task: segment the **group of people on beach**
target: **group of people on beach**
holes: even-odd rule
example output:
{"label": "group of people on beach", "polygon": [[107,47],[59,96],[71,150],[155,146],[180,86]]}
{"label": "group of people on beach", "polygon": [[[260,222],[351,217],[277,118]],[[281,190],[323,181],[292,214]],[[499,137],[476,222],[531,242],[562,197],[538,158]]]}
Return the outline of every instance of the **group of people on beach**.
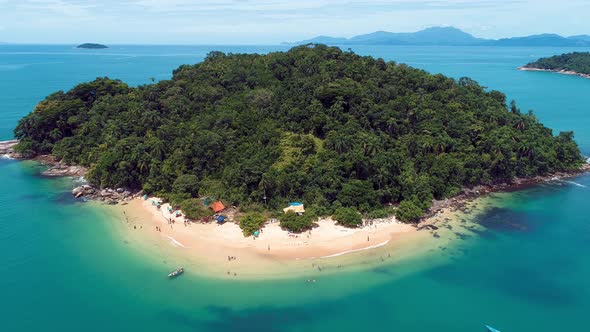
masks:
{"label": "group of people on beach", "polygon": [[235,256],[227,256],[228,261],[237,260],[237,257]]}

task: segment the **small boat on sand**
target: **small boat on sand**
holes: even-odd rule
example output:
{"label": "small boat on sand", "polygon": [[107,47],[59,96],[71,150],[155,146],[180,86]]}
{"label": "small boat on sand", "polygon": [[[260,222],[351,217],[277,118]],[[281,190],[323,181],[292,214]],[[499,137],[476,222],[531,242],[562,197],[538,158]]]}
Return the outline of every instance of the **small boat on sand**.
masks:
{"label": "small boat on sand", "polygon": [[487,330],[487,331],[492,332],[500,332],[500,331],[488,325],[485,325],[485,326]]}
{"label": "small boat on sand", "polygon": [[184,269],[182,267],[173,271],[168,274],[168,278],[174,278],[184,273]]}

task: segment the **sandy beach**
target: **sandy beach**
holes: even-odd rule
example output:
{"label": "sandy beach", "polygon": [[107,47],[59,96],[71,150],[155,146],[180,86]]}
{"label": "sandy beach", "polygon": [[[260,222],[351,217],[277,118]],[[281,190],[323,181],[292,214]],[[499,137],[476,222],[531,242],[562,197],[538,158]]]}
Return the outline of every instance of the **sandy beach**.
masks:
{"label": "sandy beach", "polygon": [[[376,220],[370,225],[355,229],[346,228],[335,224],[331,219],[322,219],[317,222],[319,226],[310,231],[300,234],[293,234],[281,229],[278,222],[266,224],[259,237],[245,237],[237,224],[230,222],[220,225],[214,222],[206,223],[199,222],[184,224],[184,218],[171,215],[166,204],[159,209],[151,205],[151,199],[145,200],[136,197],[127,204],[111,207],[118,220],[122,220],[125,241],[133,241],[140,249],[150,255],[158,256],[165,260],[176,260],[180,264],[199,265],[199,271],[208,274],[232,276],[240,275],[258,276],[263,275],[276,277],[304,270],[308,272],[347,268],[407,257],[420,243],[419,239],[432,238],[428,231],[417,231],[416,227],[398,222],[394,217]],[[169,224],[170,217],[176,222]]]}

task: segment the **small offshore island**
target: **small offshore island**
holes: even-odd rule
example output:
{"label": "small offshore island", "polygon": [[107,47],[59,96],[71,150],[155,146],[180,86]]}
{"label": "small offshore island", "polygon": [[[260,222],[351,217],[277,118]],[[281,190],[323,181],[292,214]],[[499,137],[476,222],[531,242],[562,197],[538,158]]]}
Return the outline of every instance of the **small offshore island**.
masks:
{"label": "small offshore island", "polygon": [[575,52],[546,58],[542,58],[519,68],[519,70],[530,71],[545,71],[578,76],[586,78],[590,78],[590,52]]}
{"label": "small offshore island", "polygon": [[412,226],[418,221],[483,193],[575,174],[588,170],[570,131],[555,136],[530,113],[523,113],[499,91],[487,91],[469,77],[456,80],[399,64],[322,45],[307,45],[265,55],[210,53],[202,63],[178,67],[171,79],[134,88],[120,81],[104,77],[49,96],[20,121],[14,132],[19,144],[9,146],[24,158],[43,159],[67,176],[68,164],[82,170],[89,183],[74,190],[74,194],[121,205],[125,215],[182,248],[191,247],[190,253],[208,255],[215,241],[231,249],[215,251],[230,260],[231,250],[251,249],[254,256],[264,253],[283,259],[338,256],[342,253],[380,247],[388,243],[392,236],[422,228],[433,229],[435,225]]}
{"label": "small offshore island", "polygon": [[76,48],[87,49],[106,49],[109,47],[107,46],[102,44],[92,43],[85,43],[77,46]]}

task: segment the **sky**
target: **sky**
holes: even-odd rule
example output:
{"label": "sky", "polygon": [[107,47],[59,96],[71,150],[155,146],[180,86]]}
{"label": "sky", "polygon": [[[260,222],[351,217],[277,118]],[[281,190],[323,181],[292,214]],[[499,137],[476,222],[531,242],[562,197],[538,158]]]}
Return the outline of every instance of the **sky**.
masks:
{"label": "sky", "polygon": [[281,0],[31,0],[0,0],[0,42],[25,43],[61,43],[70,44],[88,42],[119,44],[276,44],[286,41],[298,41],[321,35],[347,37],[379,30],[398,32],[410,32],[434,26],[455,26],[478,37],[493,38],[520,36],[549,32],[565,35],[590,34],[590,0],[396,0],[392,1],[378,0],[299,0],[293,1]]}

